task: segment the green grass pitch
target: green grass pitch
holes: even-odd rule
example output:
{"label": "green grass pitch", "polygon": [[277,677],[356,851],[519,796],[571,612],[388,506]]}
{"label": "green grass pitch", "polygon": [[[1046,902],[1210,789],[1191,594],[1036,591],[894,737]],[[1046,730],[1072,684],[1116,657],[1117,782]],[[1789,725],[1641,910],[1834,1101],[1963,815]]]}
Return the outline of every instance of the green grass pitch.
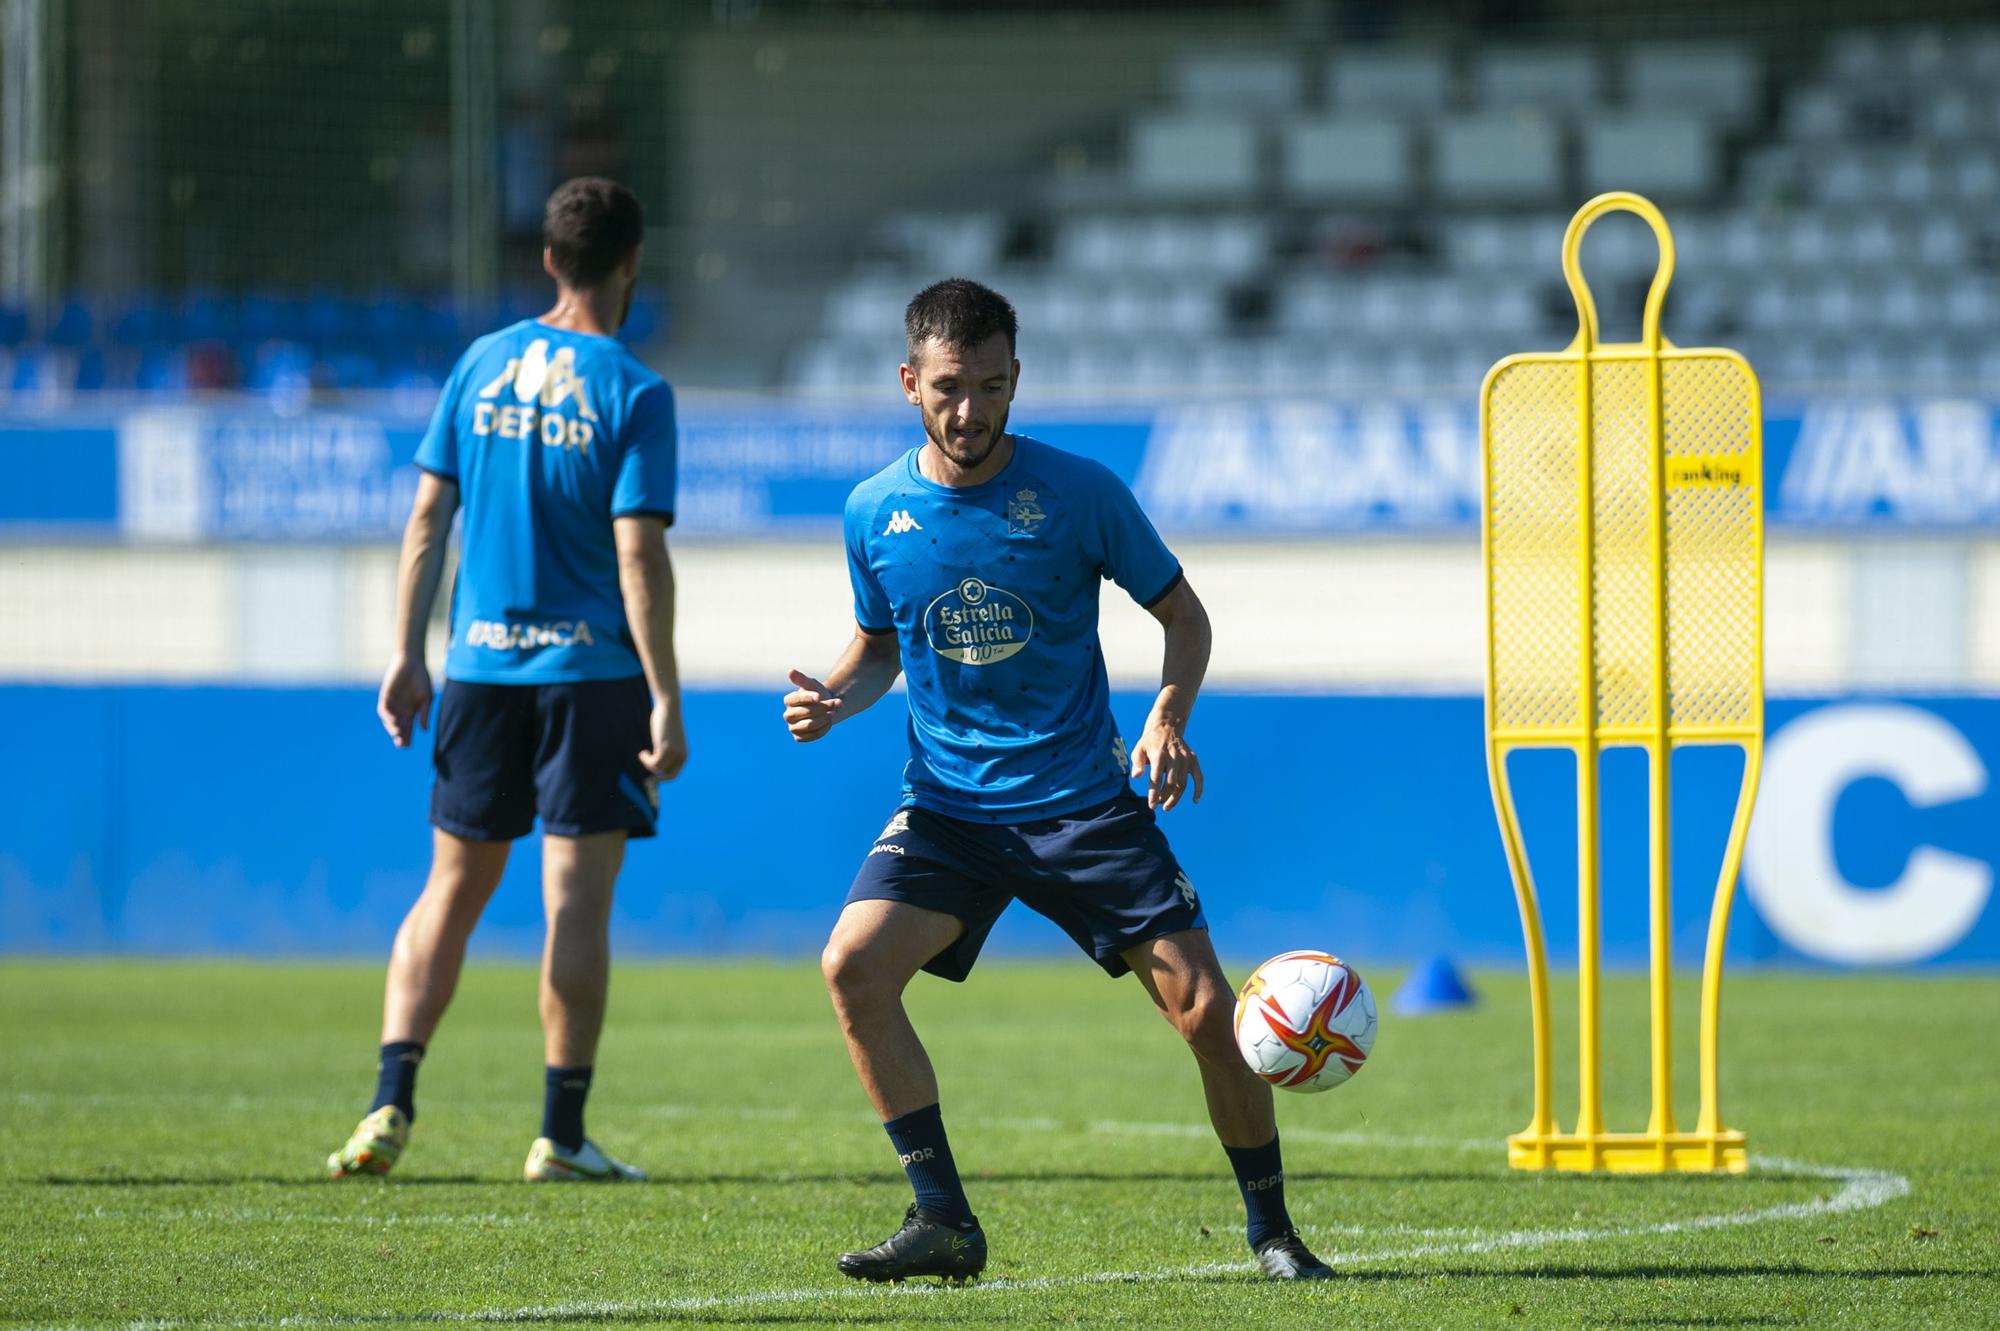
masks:
{"label": "green grass pitch", "polygon": [[[1501,1139],[1528,1117],[1525,987],[1519,975],[1482,973],[1477,1011],[1383,1022],[1373,1060],[1354,1082],[1325,1096],[1280,1096],[1293,1215],[1344,1278],[1316,1287],[1279,1287],[1253,1278],[1241,1237],[1239,1200],[1205,1122],[1189,1058],[1131,980],[1108,982],[1081,961],[988,963],[962,988],[919,978],[911,1003],[939,1067],[955,1149],[993,1247],[986,1281],[969,1289],[857,1287],[832,1271],[832,1255],[893,1229],[907,1189],[850,1071],[810,963],[623,965],[589,1117],[593,1134],[656,1178],[627,1188],[530,1187],[515,1180],[538,1121],[541,1074],[532,972],[514,963],[474,963],[423,1073],[414,1144],[393,1179],[328,1183],[320,1173],[371,1089],[380,966],[20,962],[1,966],[0,1323],[60,1326],[678,1323],[890,1326],[1957,1327],[2000,1323],[2000,978],[1736,974],[1725,985],[1724,1108],[1760,1161],[1748,1177],[1536,1177],[1507,1171]],[[1644,984],[1629,975],[1610,981],[1607,1066],[1614,1126],[1644,1125]],[[1681,982],[1682,1031],[1691,1032],[1692,983]],[[1397,976],[1370,976],[1384,1005]]]}

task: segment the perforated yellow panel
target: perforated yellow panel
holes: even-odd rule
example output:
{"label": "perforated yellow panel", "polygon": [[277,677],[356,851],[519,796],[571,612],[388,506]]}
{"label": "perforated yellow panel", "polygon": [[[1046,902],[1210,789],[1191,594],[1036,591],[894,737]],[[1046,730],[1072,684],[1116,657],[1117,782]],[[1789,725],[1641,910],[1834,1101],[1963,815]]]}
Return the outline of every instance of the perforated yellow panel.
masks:
{"label": "perforated yellow panel", "polygon": [[1647,362],[1627,360],[1594,363],[1589,444],[1593,456],[1592,611],[1597,726],[1644,726],[1652,720],[1652,674],[1657,636],[1653,606],[1654,548],[1651,529],[1651,469],[1654,462]]}
{"label": "perforated yellow panel", "polygon": [[1760,722],[1759,599],[1761,496],[1755,415],[1759,407],[1755,381],[1747,364],[1732,353],[1672,352],[1663,361],[1666,472],[1668,669],[1671,722],[1677,728],[1754,726]]}
{"label": "perforated yellow panel", "polygon": [[1532,360],[1507,364],[1497,372],[1489,398],[1490,417],[1509,442],[1507,449],[1491,454],[1487,484],[1490,543],[1493,704],[1497,725],[1519,731],[1569,731],[1583,724],[1579,692],[1581,571],[1574,553],[1581,535],[1579,458],[1576,444],[1577,364]]}

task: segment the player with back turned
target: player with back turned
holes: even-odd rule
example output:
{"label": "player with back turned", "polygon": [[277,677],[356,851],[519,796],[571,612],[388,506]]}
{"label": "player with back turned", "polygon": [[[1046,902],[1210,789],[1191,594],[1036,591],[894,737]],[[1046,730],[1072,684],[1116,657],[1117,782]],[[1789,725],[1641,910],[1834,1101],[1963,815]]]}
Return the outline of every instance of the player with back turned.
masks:
{"label": "player with back turned", "polygon": [[387,975],[377,1089],[370,1112],[328,1163],[333,1177],[387,1173],[408,1144],[417,1068],[456,986],[469,936],[500,880],[512,842],[543,821],[543,895],[548,919],[540,995],[546,1061],[543,1124],[523,1167],[529,1181],[616,1181],[645,1175],[607,1156],[584,1132],[583,1115],[607,999],[611,897],[629,839],[654,835],[658,781],[675,777],[687,755],[673,642],[674,584],[664,536],[675,502],[676,433],[672,390],[613,337],[631,307],[644,215],[632,192],[607,179],[580,178],[558,187],[546,205],[544,266],[558,287],[553,309],[476,341],[452,372],[415,458],[423,473],[403,543],[397,612],[398,648],[382,684],[377,713],[398,747],[427,722],[433,692],[425,658],[425,626],[439,584],[454,513],[463,505],[462,551],[434,752],[433,863],[425,889],[398,931]]}
{"label": "player with back turned", "polygon": [[[1184,735],[1212,641],[1204,608],[1127,488],[1104,467],[1005,428],[1019,376],[1014,311],[996,291],[956,278],[922,290],[906,309],[905,396],[919,409],[928,440],[855,489],[845,509],[846,544],[857,627],[823,682],[794,670],[784,718],[796,741],[813,741],[883,697],[900,673],[908,679],[910,754],[901,802],[862,864],[823,956],[823,969],[852,1060],[916,1193],[899,1231],[873,1248],[841,1255],[838,1269],[862,1280],[976,1276],[986,1264],[986,1241],[961,1184],[942,1119],[936,1077],[901,1002],[918,969],[962,982],[996,919],[1016,896],[1061,927],[1113,977],[1131,971],[1195,1053],[1209,1112],[1246,1202],[1249,1242],[1265,1274],[1285,1280],[1332,1275],[1301,1243],[1287,1213],[1271,1089],[1242,1062],[1233,1035],[1233,992],[1214,955],[1196,894],[1153,816],[1201,793],[1202,771]],[[1150,610],[1165,628],[1163,683],[1130,759],[1113,720],[1098,630],[1099,582],[1108,577]],[[1150,778],[1144,800],[1128,784],[1144,771]]]}

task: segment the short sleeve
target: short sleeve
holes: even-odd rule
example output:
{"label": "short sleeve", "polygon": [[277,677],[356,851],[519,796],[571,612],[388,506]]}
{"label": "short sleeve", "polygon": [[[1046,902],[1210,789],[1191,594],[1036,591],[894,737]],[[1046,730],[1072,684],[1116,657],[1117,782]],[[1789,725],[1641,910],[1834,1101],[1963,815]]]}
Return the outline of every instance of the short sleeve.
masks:
{"label": "short sleeve", "polygon": [[845,516],[845,539],[848,567],[854,598],[854,616],[858,626],[869,633],[887,633],[894,629],[893,613],[887,595],[869,564],[867,548],[871,517],[863,505],[849,504]]}
{"label": "short sleeve", "polygon": [[418,468],[453,481],[459,479],[459,464],[455,423],[458,407],[458,401],[465,375],[465,360],[461,359],[442,387],[429,424],[418,444],[413,461]]}
{"label": "short sleeve", "polygon": [[1158,534],[1128,487],[1108,470],[1101,473],[1094,507],[1097,554],[1104,575],[1114,581],[1142,606],[1149,608],[1162,599],[1179,581],[1182,566]]}
{"label": "short sleeve", "polygon": [[675,512],[677,477],[677,425],[672,391],[666,383],[656,383],[642,390],[633,403],[624,423],[621,458],[611,506],[612,516],[656,516],[671,525]]}

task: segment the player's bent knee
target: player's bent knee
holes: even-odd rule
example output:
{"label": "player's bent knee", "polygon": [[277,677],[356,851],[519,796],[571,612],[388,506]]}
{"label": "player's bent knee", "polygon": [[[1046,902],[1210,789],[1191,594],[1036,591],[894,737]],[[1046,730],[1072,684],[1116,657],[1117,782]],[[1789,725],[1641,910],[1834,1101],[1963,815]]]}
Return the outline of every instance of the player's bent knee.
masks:
{"label": "player's bent knee", "polygon": [[822,975],[830,991],[837,1000],[859,994],[868,984],[863,953],[836,940],[829,942],[823,950],[821,958]]}
{"label": "player's bent knee", "polygon": [[836,938],[822,951],[821,970],[836,1008],[842,1012],[895,1002],[904,986],[892,976],[884,958],[865,947],[853,947]]}

